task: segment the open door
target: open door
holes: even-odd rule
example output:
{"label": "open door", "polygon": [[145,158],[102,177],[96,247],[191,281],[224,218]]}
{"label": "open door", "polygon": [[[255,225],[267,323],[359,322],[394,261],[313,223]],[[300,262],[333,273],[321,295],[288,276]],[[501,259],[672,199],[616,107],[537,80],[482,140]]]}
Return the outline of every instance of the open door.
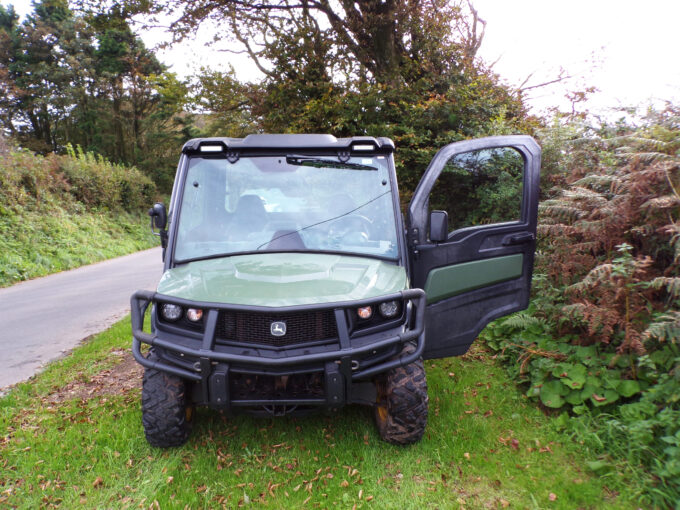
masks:
{"label": "open door", "polygon": [[464,354],[478,334],[491,320],[528,307],[534,258],[541,150],[532,137],[520,135],[483,138],[450,144],[441,149],[433,158],[415,192],[408,211],[408,233],[411,262],[411,285],[424,289],[427,295],[425,360]]}

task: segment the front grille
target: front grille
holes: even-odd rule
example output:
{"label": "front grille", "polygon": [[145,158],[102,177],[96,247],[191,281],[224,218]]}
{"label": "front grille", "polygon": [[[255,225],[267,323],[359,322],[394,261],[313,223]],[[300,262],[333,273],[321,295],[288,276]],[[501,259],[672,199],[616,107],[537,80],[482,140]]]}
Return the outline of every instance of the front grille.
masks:
{"label": "front grille", "polygon": [[[233,311],[221,311],[218,320],[216,334],[217,340],[277,347],[316,342],[334,339],[338,337],[337,328],[333,309],[283,314]],[[282,336],[275,336],[271,334],[271,326],[272,322],[286,322],[286,333]]]}

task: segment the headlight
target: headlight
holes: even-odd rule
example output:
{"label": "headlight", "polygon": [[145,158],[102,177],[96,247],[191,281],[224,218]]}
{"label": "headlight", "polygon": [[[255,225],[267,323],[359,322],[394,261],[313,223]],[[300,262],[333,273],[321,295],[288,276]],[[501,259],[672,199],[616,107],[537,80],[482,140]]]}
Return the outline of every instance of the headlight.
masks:
{"label": "headlight", "polygon": [[202,319],[203,313],[202,309],[198,309],[191,308],[187,309],[186,316],[189,321],[194,322],[198,322]]}
{"label": "headlight", "polygon": [[182,308],[174,304],[166,303],[161,306],[161,314],[165,320],[173,322],[176,321],[182,316]]}
{"label": "headlight", "polygon": [[362,319],[369,319],[372,315],[373,311],[371,306],[365,306],[357,309],[357,315]]}
{"label": "headlight", "polygon": [[393,318],[397,316],[400,310],[400,303],[397,301],[389,301],[380,304],[379,307],[380,314],[385,318]]}

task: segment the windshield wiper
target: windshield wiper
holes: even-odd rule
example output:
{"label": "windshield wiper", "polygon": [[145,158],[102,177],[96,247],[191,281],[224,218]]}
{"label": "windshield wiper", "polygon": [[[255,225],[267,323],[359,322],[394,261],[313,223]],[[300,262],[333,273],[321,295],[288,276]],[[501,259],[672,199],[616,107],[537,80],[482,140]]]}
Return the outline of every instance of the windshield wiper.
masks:
{"label": "windshield wiper", "polygon": [[319,168],[334,168],[360,170],[377,170],[377,167],[355,163],[347,162],[341,162],[336,160],[314,157],[293,155],[289,155],[285,157],[288,164],[299,166],[307,166]]}

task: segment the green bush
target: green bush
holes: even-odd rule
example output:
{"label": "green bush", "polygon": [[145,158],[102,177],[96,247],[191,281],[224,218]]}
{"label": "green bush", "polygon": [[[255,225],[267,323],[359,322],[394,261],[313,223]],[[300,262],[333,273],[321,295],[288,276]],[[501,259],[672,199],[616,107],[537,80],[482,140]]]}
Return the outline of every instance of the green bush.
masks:
{"label": "green bush", "polygon": [[528,310],[496,322],[483,331],[482,338],[519,382],[526,384],[527,396],[559,414],[565,428],[591,449],[594,458],[589,467],[604,476],[618,468],[635,480],[641,503],[668,508],[680,500],[680,202],[680,109],[670,106],[662,112],[651,112],[635,126],[620,124],[596,128],[582,124],[557,124],[543,134],[547,169],[543,189],[547,199],[540,203],[539,246],[534,283],[534,297]]}
{"label": "green bush", "polygon": [[0,207],[27,206],[38,209],[48,207],[56,202],[67,209],[76,211],[80,208],[136,211],[152,202],[156,194],[156,188],[152,181],[136,169],[113,164],[92,153],[84,153],[78,146],[75,150],[68,145],[66,155],[50,154],[44,157],[25,151],[11,151],[0,153]]}
{"label": "green bush", "polygon": [[92,154],[70,149],[67,155],[38,156],[27,151],[12,151],[7,149],[0,152],[0,287],[23,280],[75,267],[150,247],[154,244],[148,230],[148,219],[144,208],[154,201],[156,190],[152,182],[135,169],[112,164]]}
{"label": "green bush", "polygon": [[155,187],[151,180],[136,169],[110,163],[100,156],[92,153],[84,153],[79,146],[74,150],[71,145],[67,146],[68,157],[62,158],[61,168],[71,187],[70,191],[74,198],[89,207],[104,207],[110,209],[115,209],[121,207],[129,211],[135,210],[151,203],[155,191]]}

